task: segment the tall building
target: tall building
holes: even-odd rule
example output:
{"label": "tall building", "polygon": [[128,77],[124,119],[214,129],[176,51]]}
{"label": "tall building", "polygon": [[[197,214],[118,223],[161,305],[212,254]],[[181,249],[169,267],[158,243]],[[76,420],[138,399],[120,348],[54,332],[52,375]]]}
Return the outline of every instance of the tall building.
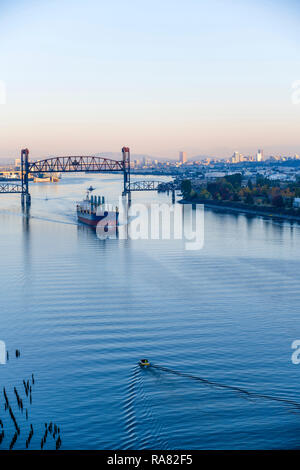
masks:
{"label": "tall building", "polygon": [[263,150],[259,149],[256,155],[256,159],[259,163],[260,162],[264,160]]}
{"label": "tall building", "polygon": [[179,154],[179,160],[181,164],[182,164],[186,163],[187,159],[187,156],[186,152],[182,151],[180,151]]}
{"label": "tall building", "polygon": [[241,154],[237,151],[236,150],[231,158],[231,162],[234,163],[238,163],[242,161],[243,159],[243,155]]}

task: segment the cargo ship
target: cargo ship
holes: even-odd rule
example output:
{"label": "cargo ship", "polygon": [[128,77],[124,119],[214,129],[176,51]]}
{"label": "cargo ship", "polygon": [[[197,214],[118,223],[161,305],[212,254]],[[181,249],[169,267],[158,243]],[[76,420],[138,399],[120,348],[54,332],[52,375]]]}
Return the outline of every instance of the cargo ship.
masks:
{"label": "cargo ship", "polygon": [[96,196],[90,195],[91,190],[90,188],[87,192],[86,198],[82,201],[78,203],[76,208],[78,220],[84,224],[95,227],[100,223],[104,227],[113,226],[117,226],[119,223],[119,211],[117,207],[113,211],[105,202],[105,198],[100,196]]}

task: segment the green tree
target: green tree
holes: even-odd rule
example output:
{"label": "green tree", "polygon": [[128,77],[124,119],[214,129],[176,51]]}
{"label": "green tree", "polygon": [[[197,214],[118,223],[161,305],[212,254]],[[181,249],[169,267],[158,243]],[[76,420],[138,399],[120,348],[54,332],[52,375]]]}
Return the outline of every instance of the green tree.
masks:
{"label": "green tree", "polygon": [[183,180],[181,184],[181,188],[182,194],[184,199],[189,199],[189,198],[191,194],[192,189],[192,185],[190,180]]}
{"label": "green tree", "polygon": [[237,189],[241,187],[242,179],[242,174],[240,173],[236,173],[232,175],[228,175],[224,177],[227,182],[233,184],[231,185]]}
{"label": "green tree", "polygon": [[283,198],[281,194],[277,194],[279,195],[275,195],[272,199],[272,205],[279,208],[284,206],[284,202]]}
{"label": "green tree", "polygon": [[197,192],[193,189],[191,189],[190,194],[190,196],[188,196],[192,199],[195,199],[197,196]]}
{"label": "green tree", "polygon": [[248,192],[245,199],[245,203],[248,204],[252,205],[254,204],[254,200],[252,194],[249,192]]}
{"label": "green tree", "polygon": [[206,189],[202,189],[200,193],[199,192],[199,197],[202,199],[211,199],[212,195],[211,197],[210,191],[209,193]]}

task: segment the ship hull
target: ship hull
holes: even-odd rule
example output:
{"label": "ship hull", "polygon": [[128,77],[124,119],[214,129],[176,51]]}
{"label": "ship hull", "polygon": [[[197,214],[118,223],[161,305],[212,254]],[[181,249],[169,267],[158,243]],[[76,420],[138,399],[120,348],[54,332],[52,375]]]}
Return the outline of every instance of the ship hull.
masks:
{"label": "ship hull", "polygon": [[[88,225],[92,227],[96,227],[98,223],[102,220],[104,220],[103,225],[106,225],[105,222],[106,220],[105,220],[107,216],[100,216],[88,214],[83,214],[79,212],[78,211],[77,216],[79,221],[84,224]],[[107,218],[107,224],[109,226],[117,226],[118,224],[118,214],[115,214],[115,217],[112,218],[116,220],[108,219]]]}
{"label": "ship hull", "polygon": [[78,220],[82,223],[90,226],[95,227],[97,226],[98,221],[94,220],[87,219],[81,216],[78,216]]}
{"label": "ship hull", "polygon": [[90,226],[96,227],[98,223],[99,222],[105,217],[87,217],[81,214],[78,214],[78,220],[83,223]]}

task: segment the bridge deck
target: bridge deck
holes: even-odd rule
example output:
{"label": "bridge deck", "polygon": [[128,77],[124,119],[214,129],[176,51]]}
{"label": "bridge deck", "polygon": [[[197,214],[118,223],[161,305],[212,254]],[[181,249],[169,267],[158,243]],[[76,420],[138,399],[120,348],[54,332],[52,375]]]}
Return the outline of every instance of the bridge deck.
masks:
{"label": "bridge deck", "polygon": [[6,183],[0,182],[0,193],[22,193],[22,186],[18,184]]}
{"label": "bridge deck", "polygon": [[158,187],[163,183],[162,181],[146,180],[142,180],[144,181],[135,181],[130,183],[130,191],[157,191]]}
{"label": "bridge deck", "polygon": [[124,171],[124,162],[101,157],[89,156],[68,156],[64,157],[58,157],[32,162],[28,162],[28,173],[49,173],[54,172],[58,173],[67,172],[110,172],[115,171],[117,172]]}

